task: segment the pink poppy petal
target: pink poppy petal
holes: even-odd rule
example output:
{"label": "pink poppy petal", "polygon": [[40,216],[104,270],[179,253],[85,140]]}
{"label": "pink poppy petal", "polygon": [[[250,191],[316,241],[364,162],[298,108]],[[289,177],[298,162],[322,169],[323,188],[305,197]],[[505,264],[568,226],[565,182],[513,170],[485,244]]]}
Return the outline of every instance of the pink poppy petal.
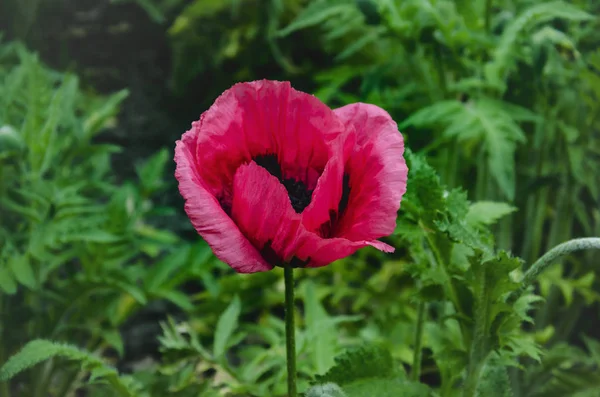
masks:
{"label": "pink poppy petal", "polygon": [[199,130],[197,150],[197,157],[201,176],[216,193],[225,186],[230,186],[237,168],[243,163],[248,162],[254,157],[266,154],[275,154],[283,169],[285,178],[293,177],[306,183],[312,189],[330,156],[331,146],[341,134],[345,134],[345,128],[330,109],[314,96],[292,89],[289,82],[263,80],[246,83],[240,83],[225,91],[202,116],[200,121],[194,127]]}
{"label": "pink poppy petal", "polygon": [[356,134],[356,147],[347,164],[347,171],[350,176],[350,195],[347,209],[336,229],[336,236],[355,241],[365,240],[369,241],[391,234],[395,229],[397,213],[402,197],[405,192],[408,170],[403,156],[404,150],[403,138],[391,117],[385,110],[373,105],[357,103],[334,110],[335,114],[349,127],[354,127]]}
{"label": "pink poppy petal", "polygon": [[249,273],[269,270],[272,268],[262,257],[258,251],[241,232],[229,216],[224,212],[216,198],[209,192],[197,171],[197,165],[195,157],[196,141],[197,137],[196,130],[192,129],[184,134],[181,140],[176,142],[175,159],[177,164],[175,175],[179,183],[179,190],[185,201],[185,210],[193,225],[197,231],[211,247],[217,257],[240,273]]}
{"label": "pink poppy petal", "polygon": [[287,191],[277,178],[270,174],[267,170],[253,162],[239,166],[234,178],[232,209],[232,217],[244,235],[248,236],[253,245],[258,248],[272,265],[280,265],[284,262],[291,260],[293,256],[292,246],[301,223],[300,215],[293,210]]}
{"label": "pink poppy petal", "polygon": [[319,228],[324,226],[330,228],[332,223],[339,217],[338,210],[343,191],[344,168],[347,160],[352,152],[355,141],[355,136],[353,130],[342,137],[343,142],[335,147],[334,156],[330,159],[317,183],[316,187],[313,193],[311,202],[302,213],[303,223],[306,228],[310,231],[318,231]]}
{"label": "pink poppy petal", "polygon": [[367,246],[371,246],[385,252],[394,252],[394,248],[380,241],[351,241],[344,238],[321,238],[311,233],[310,235],[305,234],[299,239],[301,242],[296,249],[296,256],[302,261],[308,261],[306,267],[320,267],[325,266],[335,261],[353,254],[358,250]]}

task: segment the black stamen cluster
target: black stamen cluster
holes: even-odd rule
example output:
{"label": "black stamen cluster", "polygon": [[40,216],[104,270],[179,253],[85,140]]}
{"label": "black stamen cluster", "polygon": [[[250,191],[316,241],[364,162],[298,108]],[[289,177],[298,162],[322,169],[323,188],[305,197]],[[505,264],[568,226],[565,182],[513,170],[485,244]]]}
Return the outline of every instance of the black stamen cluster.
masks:
{"label": "black stamen cluster", "polygon": [[272,175],[279,179],[279,180],[286,189],[292,206],[296,213],[300,213],[310,204],[312,196],[313,190],[308,190],[307,186],[304,183],[293,178],[282,179],[282,174],[281,167],[276,156],[272,154],[256,156],[254,160],[256,164],[264,168]]}

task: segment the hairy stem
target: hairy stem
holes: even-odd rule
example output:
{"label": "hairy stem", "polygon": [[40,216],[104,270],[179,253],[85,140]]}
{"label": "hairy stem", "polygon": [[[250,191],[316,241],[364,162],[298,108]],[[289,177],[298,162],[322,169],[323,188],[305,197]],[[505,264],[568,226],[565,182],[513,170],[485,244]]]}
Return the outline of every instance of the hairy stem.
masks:
{"label": "hairy stem", "polygon": [[425,302],[419,302],[417,317],[416,331],[415,335],[413,363],[411,371],[411,379],[417,382],[420,378],[421,372],[422,350],[422,344],[423,328],[425,320]]}
{"label": "hairy stem", "polygon": [[284,268],[285,298],[285,314],[286,336],[286,350],[288,385],[288,397],[297,397],[296,373],[295,334],[294,309],[294,288],[293,269],[290,264],[286,264]]}
{"label": "hairy stem", "polygon": [[600,238],[581,238],[579,239],[574,239],[558,245],[546,253],[533,264],[525,274],[522,281],[519,289],[510,294],[507,300],[511,303],[517,300],[530,285],[532,285],[539,275],[551,265],[553,264],[556,259],[563,256],[577,251],[591,249],[600,249]]}
{"label": "hairy stem", "polygon": [[488,322],[490,306],[489,286],[486,281],[486,274],[487,270],[484,266],[476,276],[476,280],[480,287],[480,294],[476,297],[475,308],[475,314],[473,332],[473,338],[470,349],[468,369],[462,396],[467,397],[472,397],[476,395],[477,387],[485,359],[489,352],[489,341],[487,333],[489,326]]}
{"label": "hairy stem", "polygon": [[428,244],[434,256],[435,261],[442,271],[447,281],[446,288],[447,286],[446,294],[449,295],[450,300],[453,304],[456,310],[459,314],[463,314],[462,308],[459,301],[458,294],[455,288],[450,275],[447,270],[446,265],[443,260],[439,250],[436,244],[430,233],[426,233],[426,239]]}

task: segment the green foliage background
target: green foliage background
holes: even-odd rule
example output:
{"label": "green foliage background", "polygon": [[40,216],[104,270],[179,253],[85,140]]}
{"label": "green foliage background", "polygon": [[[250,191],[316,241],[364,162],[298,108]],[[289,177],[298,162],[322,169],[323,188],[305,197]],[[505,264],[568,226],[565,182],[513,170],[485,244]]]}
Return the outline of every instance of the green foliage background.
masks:
{"label": "green foliage background", "polygon": [[558,261],[515,301],[522,275],[545,251],[568,239],[600,235],[600,4],[594,1],[474,0],[4,0],[0,5],[0,391],[0,396],[285,396],[285,370],[282,273],[278,271],[240,276],[216,259],[185,218],[173,175],[173,143],[222,91],[238,81],[267,78],[291,81],[294,88],[313,93],[332,107],[359,101],[377,104],[391,113],[405,136],[410,175],[395,234],[386,240],[397,249],[391,256],[367,249],[323,269],[297,270],[299,388],[309,396],[600,396],[600,372],[598,252],[579,253]]}

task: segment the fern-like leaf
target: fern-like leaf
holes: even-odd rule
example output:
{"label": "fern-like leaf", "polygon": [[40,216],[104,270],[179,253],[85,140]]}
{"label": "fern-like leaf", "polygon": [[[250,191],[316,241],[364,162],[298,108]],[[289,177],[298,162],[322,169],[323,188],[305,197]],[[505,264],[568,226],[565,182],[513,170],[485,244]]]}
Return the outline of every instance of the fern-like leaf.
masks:
{"label": "fern-like leaf", "polygon": [[10,358],[0,369],[0,381],[6,381],[18,374],[36,365],[53,357],[60,357],[79,362],[84,370],[89,371],[92,375],[89,382],[98,382],[100,381],[109,383],[119,395],[127,397],[134,397],[138,395],[136,386],[130,378],[120,377],[117,371],[108,365],[101,359],[72,345],[58,343],[40,339],[32,341],[27,344],[16,354]]}
{"label": "fern-like leaf", "polygon": [[505,81],[508,72],[514,67],[516,59],[514,55],[514,51],[517,45],[520,34],[537,26],[557,18],[564,19],[571,21],[583,21],[595,18],[588,13],[571,4],[560,1],[554,1],[552,2],[542,2],[532,6],[516,17],[507,27],[502,34],[500,41],[494,52],[492,61],[485,66],[485,75],[492,85],[501,91],[506,89]]}

